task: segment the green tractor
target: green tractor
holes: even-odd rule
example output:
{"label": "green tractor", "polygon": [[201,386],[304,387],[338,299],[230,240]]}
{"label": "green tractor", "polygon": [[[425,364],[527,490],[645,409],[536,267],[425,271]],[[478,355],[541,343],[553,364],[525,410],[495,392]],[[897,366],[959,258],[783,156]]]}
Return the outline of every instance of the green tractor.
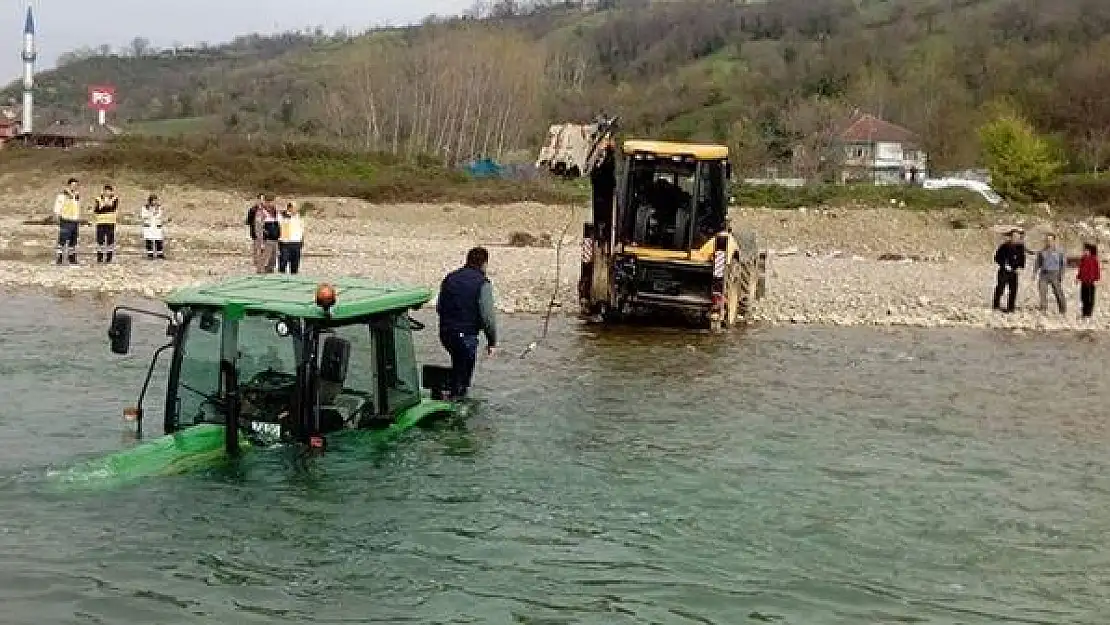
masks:
{"label": "green tractor", "polygon": [[251,448],[296,444],[316,453],[327,448],[329,439],[345,439],[357,444],[387,441],[415,426],[465,414],[464,404],[442,400],[450,369],[430,365],[419,369],[412,332],[424,327],[408,314],[430,301],[433,292],[421,287],[385,286],[352,277],[321,285],[304,277],[263,275],[234,278],[222,282],[180,289],[166,297],[168,315],[121,306],[114,309],[109,334],[112,353],[129,354],[133,313],[165,319],[169,341],[155,352],[135,407],[124,410],[125,418],[135,423],[136,436],[142,437],[145,398],[154,369],[163,353],[170,353],[161,437],[62,473],[63,481],[94,481],[98,478],[125,479],[180,472],[209,464],[216,458],[237,456]]}

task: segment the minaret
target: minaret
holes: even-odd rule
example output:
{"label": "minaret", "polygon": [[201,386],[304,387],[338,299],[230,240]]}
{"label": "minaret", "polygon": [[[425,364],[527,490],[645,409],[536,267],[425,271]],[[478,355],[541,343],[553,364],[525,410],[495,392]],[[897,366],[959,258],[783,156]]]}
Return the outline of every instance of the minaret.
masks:
{"label": "minaret", "polygon": [[22,58],[24,66],[23,81],[23,103],[21,133],[32,133],[33,109],[34,63],[37,57],[37,51],[35,45],[35,28],[32,7],[28,5],[23,36],[23,45]]}

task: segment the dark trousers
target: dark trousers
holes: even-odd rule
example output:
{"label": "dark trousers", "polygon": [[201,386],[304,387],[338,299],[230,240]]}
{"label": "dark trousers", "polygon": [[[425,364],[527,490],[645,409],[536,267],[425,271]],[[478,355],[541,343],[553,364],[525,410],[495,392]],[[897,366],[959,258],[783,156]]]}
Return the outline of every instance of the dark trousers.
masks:
{"label": "dark trousers", "polygon": [[79,222],[64,219],[59,222],[59,232],[56,250],[56,262],[61,265],[65,259],[71,264],[77,264],[77,253]]}
{"label": "dark trousers", "polygon": [[146,257],[149,259],[164,259],[164,241],[161,239],[145,239],[145,245]]}
{"label": "dark trousers", "polygon": [[290,274],[298,274],[303,243],[299,242],[279,242],[279,249],[278,270],[282,273],[286,273],[287,269]]}
{"label": "dark trousers", "polygon": [[115,224],[97,224],[95,227],[97,262],[112,262],[113,257],[115,250]]}
{"label": "dark trousers", "polygon": [[1083,318],[1088,318],[1093,315],[1096,289],[1095,284],[1081,283],[1080,290],[1081,314]]}
{"label": "dark trousers", "polygon": [[441,344],[450,356],[452,369],[448,389],[454,399],[465,397],[471,382],[477,358],[477,351],[479,342],[477,334],[472,335],[468,334],[441,330],[440,335]]}
{"label": "dark trousers", "polygon": [[1010,271],[1000,268],[997,275],[997,281],[994,293],[992,307],[996,310],[1000,308],[1003,293],[1008,290],[1006,312],[1013,312],[1015,309],[1018,284],[1018,275],[1016,271]]}

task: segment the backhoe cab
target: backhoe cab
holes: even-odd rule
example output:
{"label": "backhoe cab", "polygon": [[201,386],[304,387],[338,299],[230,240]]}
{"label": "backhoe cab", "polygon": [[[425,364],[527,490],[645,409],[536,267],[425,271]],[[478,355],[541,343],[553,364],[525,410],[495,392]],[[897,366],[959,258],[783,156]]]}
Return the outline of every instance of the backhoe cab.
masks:
{"label": "backhoe cab", "polygon": [[611,320],[637,312],[679,312],[712,329],[728,328],[749,313],[752,302],[763,294],[761,284],[766,267],[766,256],[758,251],[753,235],[740,242],[732,234],[728,216],[729,152],[726,146],[635,140],[628,140],[592,173],[595,190],[593,220],[584,225],[579,295],[583,314]]}

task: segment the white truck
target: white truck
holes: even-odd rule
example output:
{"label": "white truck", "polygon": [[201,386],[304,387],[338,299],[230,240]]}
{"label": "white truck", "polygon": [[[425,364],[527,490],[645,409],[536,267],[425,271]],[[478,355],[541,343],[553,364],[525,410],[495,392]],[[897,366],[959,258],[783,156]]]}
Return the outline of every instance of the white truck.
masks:
{"label": "white truck", "polygon": [[617,119],[602,115],[589,124],[564,123],[550,125],[546,141],[541,149],[535,165],[537,169],[543,169],[555,175],[570,178],[577,178],[591,171],[596,161],[601,155],[601,147],[606,139],[615,131]]}

